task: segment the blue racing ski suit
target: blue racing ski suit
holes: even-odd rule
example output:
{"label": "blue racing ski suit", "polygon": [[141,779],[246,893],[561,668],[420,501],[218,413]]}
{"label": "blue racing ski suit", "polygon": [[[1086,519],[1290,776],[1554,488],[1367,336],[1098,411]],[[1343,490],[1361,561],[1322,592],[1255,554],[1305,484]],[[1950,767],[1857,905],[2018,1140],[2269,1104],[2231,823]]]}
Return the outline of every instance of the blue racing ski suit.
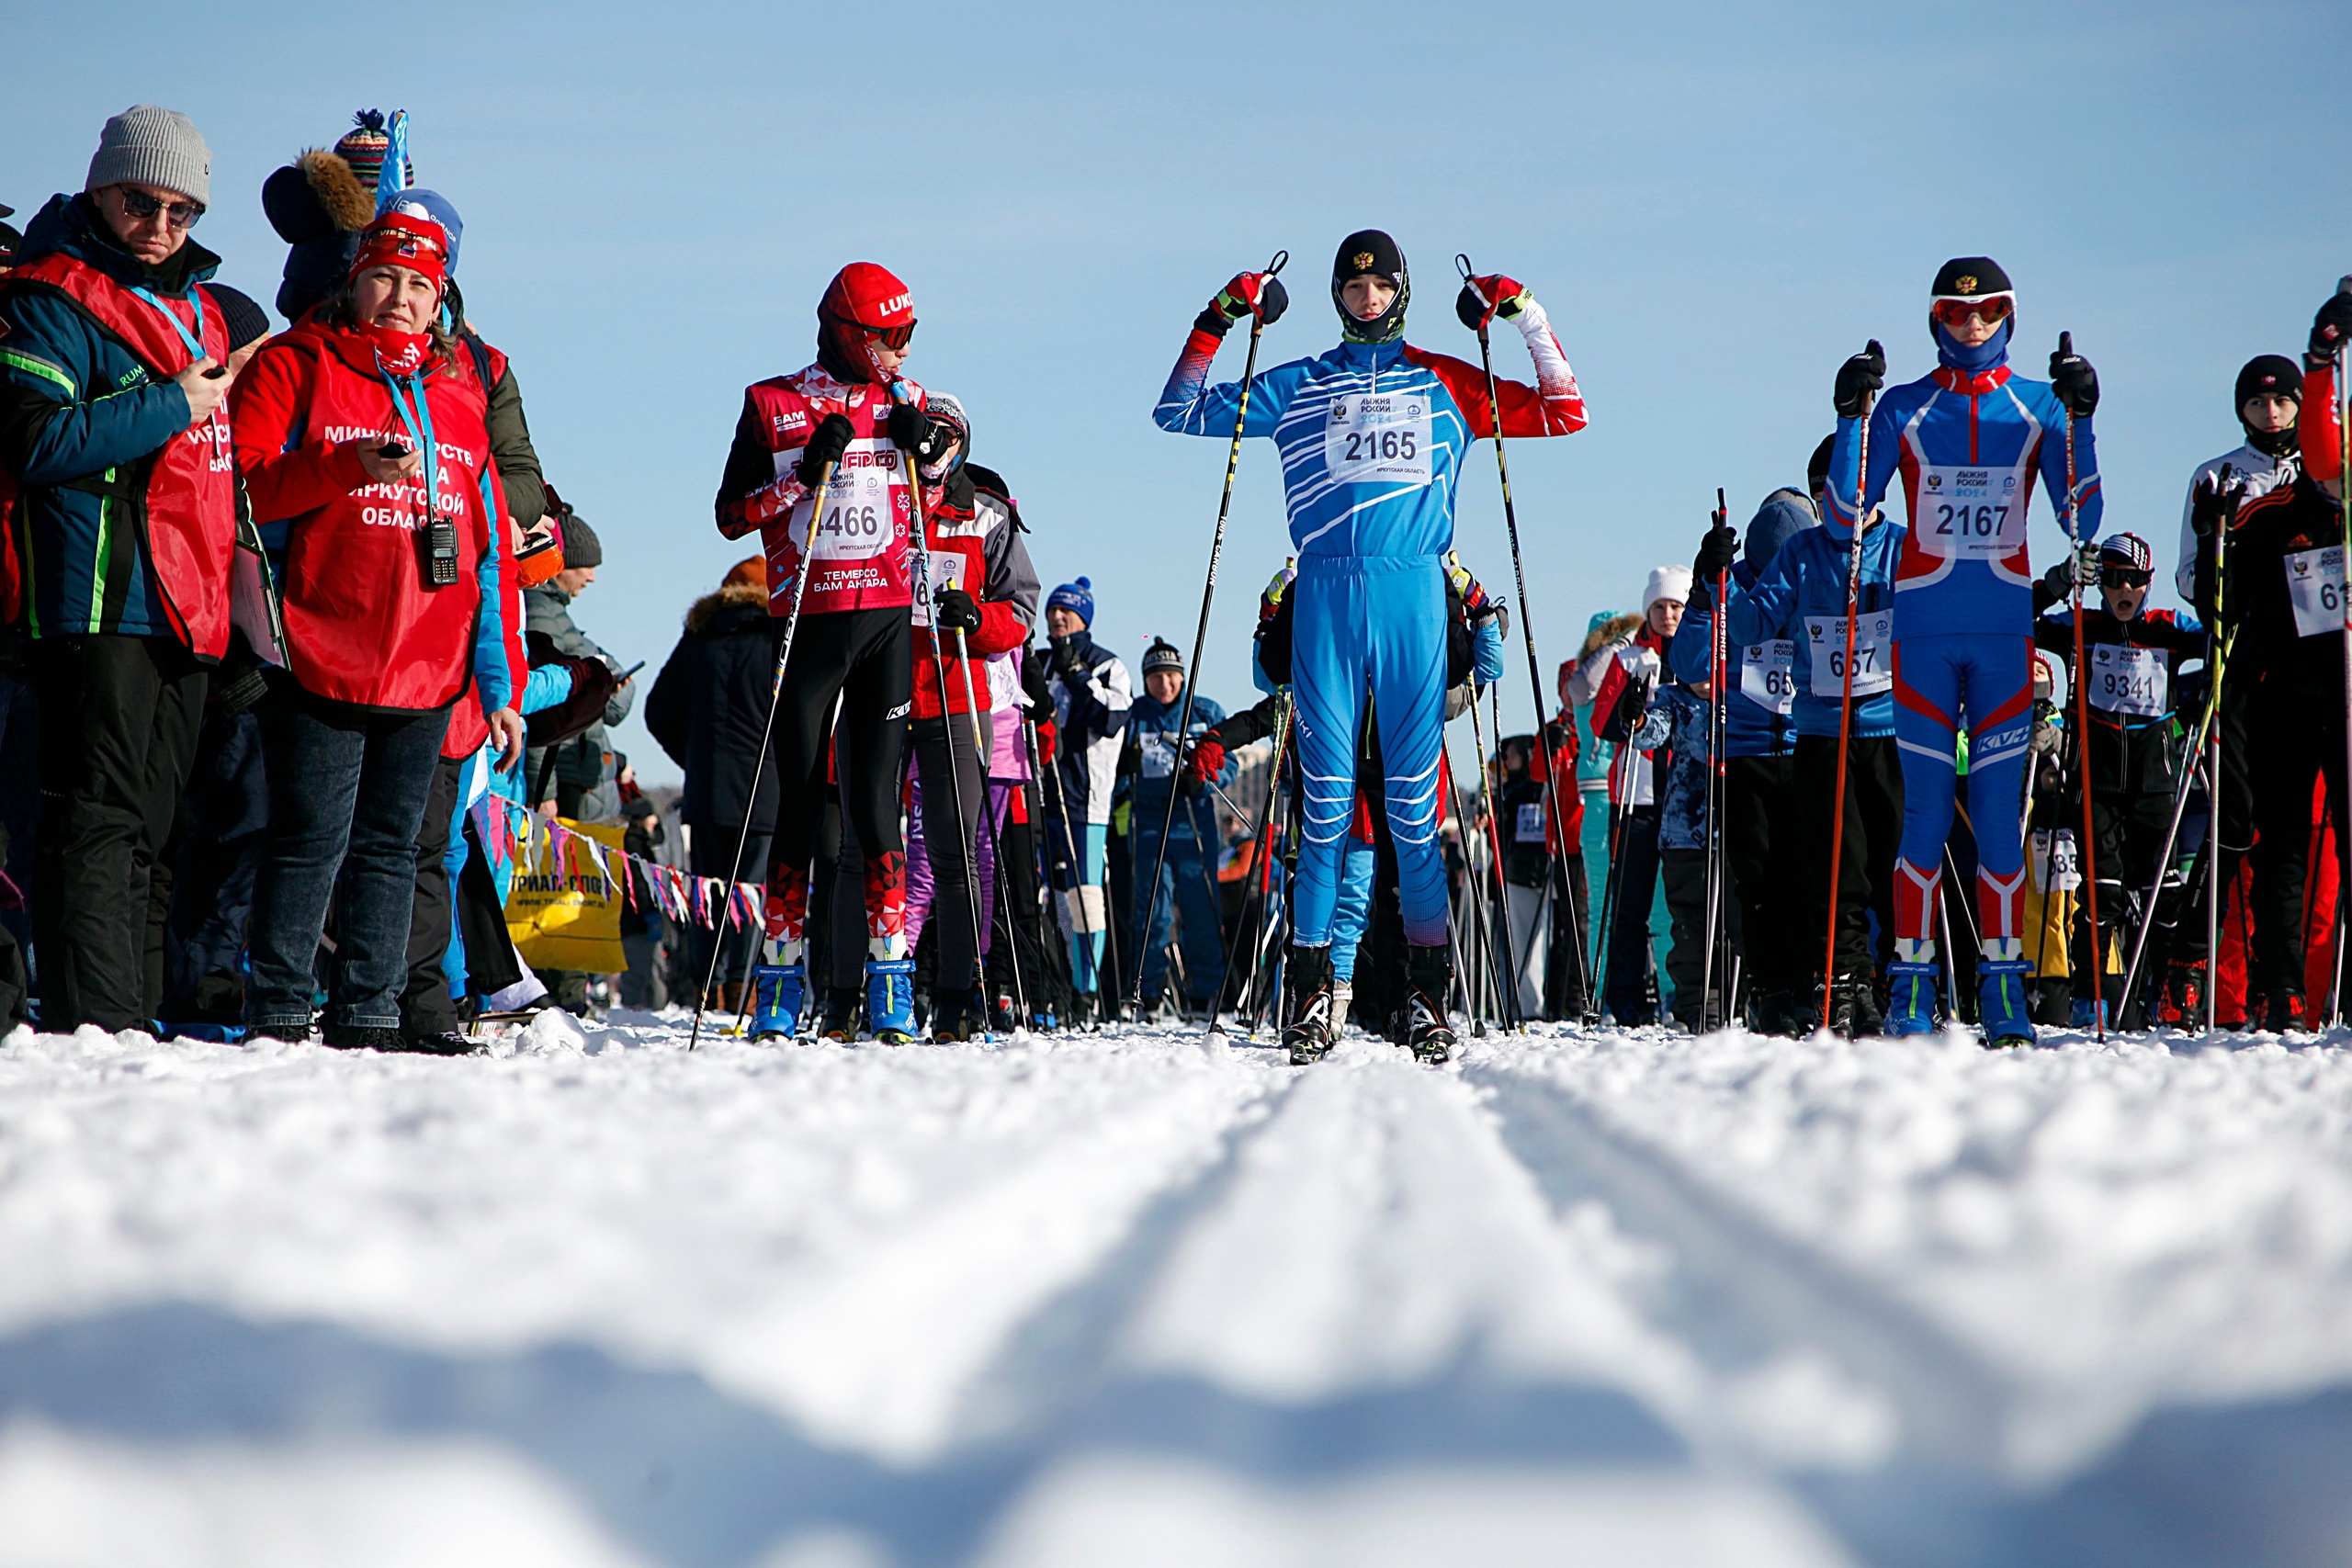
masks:
{"label": "blue racing ski suit", "polygon": [[1932,933],[1942,860],[1954,813],[1956,735],[1963,716],[1969,727],[1969,809],[1978,852],[1977,888],[1983,955],[2007,964],[2023,956],[2022,773],[2031,726],[2032,581],[2025,525],[2037,474],[2062,522],[2080,543],[2096,539],[2103,510],[2089,418],[2071,419],[2048,384],[2015,377],[2007,362],[2012,318],[1984,345],[1964,349],[1931,322],[1940,364],[1928,378],[1886,390],[1870,418],[1870,473],[1860,475],[1860,419],[1838,419],[1824,522],[1832,537],[1850,540],[1858,486],[1863,509],[1878,505],[1899,468],[1910,513],[1896,572],[1893,626],[1894,719],[1905,786],[1904,830],[1894,878],[1897,962],[1926,964],[1936,957]]}
{"label": "blue racing ski suit", "polygon": [[[1467,363],[1404,344],[1344,342],[1324,354],[1259,373],[1250,389],[1243,434],[1274,439],[1281,455],[1292,541],[1297,555],[1293,671],[1304,814],[1293,914],[1296,946],[1329,946],[1355,793],[1354,747],[1367,694],[1378,726],[1386,810],[1396,852],[1401,918],[1409,944],[1429,948],[1447,943],[1448,897],[1439,835],[1439,769],[1446,671],[1445,553],[1453,547],[1455,479],[1470,443],[1497,434],[1484,372]],[[1500,380],[1501,434],[1520,437],[1572,434],[1587,423],[1583,400],[1542,307],[1530,299],[1514,318],[1536,364],[1538,387]],[[1164,431],[1229,439],[1240,407],[1242,388],[1206,380],[1220,337],[1195,325],[1153,413]]]}

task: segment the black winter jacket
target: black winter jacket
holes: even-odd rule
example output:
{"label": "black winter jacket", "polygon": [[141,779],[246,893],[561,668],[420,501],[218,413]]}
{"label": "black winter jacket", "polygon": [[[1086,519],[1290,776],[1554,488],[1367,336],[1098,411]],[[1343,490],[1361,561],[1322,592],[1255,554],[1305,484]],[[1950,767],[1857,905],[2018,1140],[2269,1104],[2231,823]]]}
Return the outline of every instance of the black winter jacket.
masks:
{"label": "black winter jacket", "polygon": [[773,684],[776,628],[763,587],[743,585],[707,595],[689,609],[683,635],[649,693],[644,716],[648,729],[685,774],[680,818],[699,831],[740,832],[754,771],[759,773],[759,795],[751,827],[754,835],[773,832],[777,796],[775,769],[759,767],[759,748]]}

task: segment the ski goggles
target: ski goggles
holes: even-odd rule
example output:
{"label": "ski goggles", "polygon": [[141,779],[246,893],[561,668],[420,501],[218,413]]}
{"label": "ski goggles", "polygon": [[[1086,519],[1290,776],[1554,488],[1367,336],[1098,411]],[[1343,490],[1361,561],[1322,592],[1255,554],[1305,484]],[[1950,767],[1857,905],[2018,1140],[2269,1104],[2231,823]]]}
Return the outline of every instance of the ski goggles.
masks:
{"label": "ski goggles", "polygon": [[160,213],[165,214],[170,227],[175,230],[188,230],[207,211],[204,205],[190,201],[168,202],[126,184],[114,186],[128,214],[134,221],[150,221]]}
{"label": "ski goggles", "polygon": [[2104,566],[2100,570],[2098,581],[2103,587],[2121,589],[2132,588],[2145,588],[2153,581],[2152,570],[2116,566]]}
{"label": "ski goggles", "polygon": [[1997,294],[1975,298],[1939,297],[1931,303],[1931,317],[1947,327],[1963,325],[1972,314],[1977,316],[1987,325],[1994,325],[2008,318],[2015,311],[2014,295]]}
{"label": "ski goggles", "polygon": [[894,352],[903,352],[910,344],[918,322],[912,319],[900,325],[886,327],[868,325],[848,318],[828,313],[828,319],[839,325],[865,333],[871,340]]}

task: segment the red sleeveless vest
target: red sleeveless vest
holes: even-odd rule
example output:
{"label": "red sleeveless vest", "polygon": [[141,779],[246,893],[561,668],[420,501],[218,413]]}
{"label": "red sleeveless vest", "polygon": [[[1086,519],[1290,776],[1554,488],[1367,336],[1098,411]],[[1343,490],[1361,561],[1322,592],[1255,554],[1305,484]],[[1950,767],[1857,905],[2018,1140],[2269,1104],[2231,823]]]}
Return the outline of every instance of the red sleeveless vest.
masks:
{"label": "red sleeveless vest", "polygon": [[[153,581],[180,641],[203,659],[217,660],[226,651],[230,628],[230,581],[235,537],[235,468],[226,401],[207,420],[173,437],[148,463],[145,482],[126,494]],[[168,381],[196,361],[182,335],[150,304],[99,270],[62,253],[51,253],[12,271],[11,278],[52,286],[131,350],[157,382]],[[200,341],[211,358],[226,361],[228,345],[223,312],[200,285],[193,291],[204,297]],[[192,332],[198,328],[193,306],[164,299],[160,303]]]}

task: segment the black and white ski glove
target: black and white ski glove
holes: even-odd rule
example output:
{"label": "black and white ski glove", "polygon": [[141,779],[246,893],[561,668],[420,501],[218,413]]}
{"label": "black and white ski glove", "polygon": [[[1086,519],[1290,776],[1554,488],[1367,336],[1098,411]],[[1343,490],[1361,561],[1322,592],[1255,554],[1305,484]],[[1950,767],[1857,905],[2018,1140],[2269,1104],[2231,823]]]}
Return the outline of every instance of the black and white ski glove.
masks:
{"label": "black and white ski glove", "polygon": [[811,434],[794,473],[803,486],[812,490],[823,479],[828,470],[837,464],[854,437],[854,427],[845,415],[836,412],[827,415]]}
{"label": "black and white ski glove", "polygon": [[2245,488],[2245,479],[2225,462],[2218,471],[2200,478],[2192,493],[2190,518],[2192,530],[2199,538],[2209,537],[2233,523]]}
{"label": "black and white ski glove", "polygon": [[2054,395],[2075,419],[2087,419],[2093,415],[2100,395],[2096,371],[2087,360],[2074,352],[2070,332],[2062,332],[2057,348],[2050,357],[2050,374]]}
{"label": "black and white ski glove", "polygon": [[1883,348],[1878,340],[1872,338],[1863,352],[1851,356],[1840,367],[1836,382],[1834,400],[1837,414],[1843,419],[1859,417],[1863,413],[1866,400],[1879,392],[1883,387],[1886,364]]}
{"label": "black and white ski glove", "polygon": [[2330,296],[2316,312],[2305,355],[2306,369],[2324,368],[2332,363],[2347,340],[2352,338],[2352,295],[2342,291],[2340,285],[2339,291]]}

